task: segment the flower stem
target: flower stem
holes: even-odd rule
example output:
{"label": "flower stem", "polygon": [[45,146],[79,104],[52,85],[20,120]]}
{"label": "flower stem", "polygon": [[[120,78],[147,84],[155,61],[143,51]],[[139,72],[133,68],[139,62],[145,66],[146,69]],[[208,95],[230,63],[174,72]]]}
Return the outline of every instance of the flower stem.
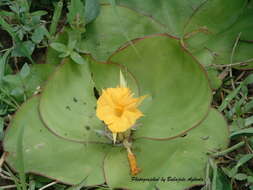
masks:
{"label": "flower stem", "polygon": [[128,154],[128,158],[130,169],[131,175],[135,176],[136,175],[142,170],[139,167],[138,169],[136,157],[132,151],[131,150],[131,144],[125,139],[123,142],[123,144],[126,149]]}

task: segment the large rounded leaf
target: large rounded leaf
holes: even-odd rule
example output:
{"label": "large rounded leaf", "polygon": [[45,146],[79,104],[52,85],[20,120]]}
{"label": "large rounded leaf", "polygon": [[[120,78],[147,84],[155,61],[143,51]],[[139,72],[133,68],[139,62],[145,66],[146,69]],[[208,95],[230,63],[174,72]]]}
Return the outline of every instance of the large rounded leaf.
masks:
{"label": "large rounded leaf", "polygon": [[[218,64],[231,64],[235,63],[244,62],[248,63],[248,65],[239,68],[252,68],[252,62],[247,61],[253,58],[251,53],[253,48],[252,38],[253,39],[251,32],[253,29],[252,17],[253,15],[253,9],[248,8],[237,20],[231,27],[223,31],[216,34],[211,34],[205,37],[205,41],[201,40],[204,36],[197,35],[187,40],[187,46],[200,62],[200,63],[205,65]],[[236,41],[238,37],[241,40]]]}
{"label": "large rounded leaf", "polygon": [[[151,16],[166,26],[167,32],[183,39],[187,45],[186,46],[197,58],[201,64],[207,65],[214,64],[230,64],[232,49],[239,34],[241,31],[241,37],[240,39],[252,41],[252,24],[251,20],[252,16],[252,6],[248,1],[244,0],[233,1],[227,0],[222,1],[218,0],[198,1],[199,0],[188,1],[180,1],[174,0],[170,1],[156,0],[158,1],[148,0],[130,0],[126,1],[122,0],[117,0],[118,4],[132,8],[140,12]],[[233,63],[244,62],[249,63],[245,66],[235,68],[241,68],[245,69],[252,68],[253,63],[248,60],[253,57],[249,57],[248,53],[245,54],[244,51],[250,51],[247,49],[252,49],[252,45],[248,43],[249,44],[242,44],[243,47],[235,53]],[[237,46],[241,46],[239,42]]]}
{"label": "large rounded leaf", "polygon": [[118,4],[129,7],[147,15],[151,16],[155,19],[159,21],[161,23],[166,26],[166,32],[179,37],[183,36],[183,31],[186,24],[189,19],[196,9],[202,4],[202,0],[172,0],[168,1],[160,0],[153,1],[155,0],[128,0],[126,1],[122,0],[118,0]]}
{"label": "large rounded leaf", "polygon": [[[86,183],[88,186],[104,183],[104,179],[102,171],[102,164],[104,155],[108,148],[108,144],[83,144],[67,141],[54,135],[44,126],[39,117],[38,110],[39,97],[36,96],[26,102],[18,111],[14,117],[5,135],[4,142],[4,149],[9,153],[7,159],[8,164],[14,169],[19,170],[20,165],[24,164],[25,172],[37,173],[69,184],[77,184],[83,181],[87,176]],[[19,145],[23,142],[23,147]],[[22,129],[24,130],[23,135],[22,134]],[[19,162],[23,159],[23,163]],[[23,151],[23,157],[21,156]]]}
{"label": "large rounded leaf", "polygon": [[71,140],[78,141],[97,141],[96,135],[99,131],[104,129],[102,122],[97,119],[95,114],[96,106],[96,99],[94,93],[94,84],[91,77],[88,64],[81,65],[77,64],[76,65],[73,61],[65,59],[65,64],[61,65],[58,69],[50,79],[44,89],[40,102],[40,114],[42,119],[45,124],[51,131],[57,135]]}
{"label": "large rounded leaf", "polygon": [[187,33],[200,30],[201,32],[201,28],[206,30],[211,34],[216,34],[227,29],[234,24],[244,9],[247,3],[247,0],[239,0],[235,1],[227,0],[219,1],[221,0],[210,0],[208,1],[202,1],[202,3],[197,10],[196,8],[194,13],[189,19],[185,29],[184,29],[186,34]]}
{"label": "large rounded leaf", "polygon": [[247,1],[245,0],[239,0],[235,1],[227,0],[219,1],[221,0],[210,0],[206,1],[200,0],[172,0],[168,1],[160,0],[152,1],[154,0],[118,0],[117,2],[122,5],[132,8],[140,12],[145,14],[150,15],[155,19],[166,26],[167,32],[178,37],[182,37],[186,34],[200,32],[207,29],[211,33],[216,33],[221,31],[227,28],[233,24],[241,13]]}
{"label": "large rounded leaf", "polygon": [[86,56],[87,61],[91,66],[91,72],[88,64],[79,65],[68,59],[65,60],[64,64],[60,65],[57,70],[50,79],[44,89],[40,102],[40,114],[43,121],[48,128],[55,134],[66,139],[79,142],[86,142],[103,141],[107,142],[108,139],[100,137],[98,139],[97,134],[104,133],[105,125],[96,116],[96,95],[98,95],[91,75],[93,76],[97,88],[100,92],[100,87],[105,86],[116,87],[119,83],[119,78],[120,68],[125,74],[126,78],[129,83],[131,88],[136,92],[138,92],[138,88],[132,76],[122,67],[118,66],[115,64],[99,64]]}
{"label": "large rounded leaf", "polygon": [[[113,55],[109,61],[124,65],[135,78],[140,88],[140,95],[147,95],[147,97],[142,104],[141,109],[145,116],[140,121],[141,126],[136,130],[135,137],[161,138],[169,138],[178,135],[183,132],[192,128],[204,119],[209,109],[211,98],[211,92],[206,74],[200,65],[196,62],[194,58],[181,47],[179,41],[166,35],[156,35],[135,41],[134,48],[130,45],[122,48]],[[107,88],[111,86],[106,86],[103,88]]]}
{"label": "large rounded leaf", "polygon": [[222,115],[215,110],[213,108],[209,113],[208,117],[196,128],[192,130],[185,136],[176,138],[176,139],[165,141],[156,141],[144,139],[140,139],[134,142],[133,152],[136,154],[137,162],[142,171],[136,176],[130,176],[126,150],[117,148],[112,149],[105,159],[104,166],[106,180],[109,186],[113,188],[120,187],[130,189],[148,189],[148,187],[155,185],[160,189],[165,189],[182,190],[191,186],[204,183],[205,173],[205,169],[208,159],[208,153],[220,150],[224,148],[228,145],[228,130],[227,125]]}
{"label": "large rounded leaf", "polygon": [[85,53],[91,53],[94,58],[99,61],[106,61],[109,56],[117,49],[125,43],[136,38],[142,37],[151,34],[164,32],[164,27],[156,22],[151,18],[140,14],[128,8],[119,6],[115,7],[108,5],[102,5],[101,8],[100,13],[96,20],[88,25],[85,33],[85,37],[78,45],[79,50]]}

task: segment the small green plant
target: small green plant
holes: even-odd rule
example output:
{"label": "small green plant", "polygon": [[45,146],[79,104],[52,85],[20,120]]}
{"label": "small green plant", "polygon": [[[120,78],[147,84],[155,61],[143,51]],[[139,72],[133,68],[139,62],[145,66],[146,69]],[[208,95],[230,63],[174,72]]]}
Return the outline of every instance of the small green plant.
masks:
{"label": "small green plant", "polygon": [[76,51],[75,52],[75,48],[77,41],[75,40],[73,41],[69,41],[69,42],[68,46],[65,45],[61,43],[56,42],[52,43],[51,44],[50,46],[55,50],[59,52],[60,52],[59,58],[64,58],[70,56],[70,58],[74,61],[79,64],[85,64],[86,62],[84,58]]}
{"label": "small green plant", "polygon": [[1,11],[1,15],[0,22],[1,27],[9,33],[12,38],[13,45],[12,49],[11,56],[16,57],[27,57],[32,63],[33,61],[31,56],[36,46],[38,47],[42,46],[46,46],[46,41],[42,41],[46,38],[45,37],[49,38],[49,34],[45,26],[45,22],[40,18],[48,13],[45,11],[40,11],[30,12],[30,4],[25,0],[20,0],[16,1],[5,1],[11,11]]}
{"label": "small green plant", "polygon": [[87,62],[86,61],[80,54],[80,50],[77,46],[77,42],[80,41],[82,36],[85,35],[86,29],[86,25],[94,20],[97,16],[99,12],[99,8],[100,6],[97,0],[87,0],[84,2],[80,0],[71,0],[68,6],[68,8],[67,21],[71,28],[67,30],[68,38],[68,44],[66,45],[62,43],[58,42],[54,42],[50,44],[52,48],[60,53],[59,57],[64,58],[70,56],[71,59],[75,62],[79,64],[83,64]]}

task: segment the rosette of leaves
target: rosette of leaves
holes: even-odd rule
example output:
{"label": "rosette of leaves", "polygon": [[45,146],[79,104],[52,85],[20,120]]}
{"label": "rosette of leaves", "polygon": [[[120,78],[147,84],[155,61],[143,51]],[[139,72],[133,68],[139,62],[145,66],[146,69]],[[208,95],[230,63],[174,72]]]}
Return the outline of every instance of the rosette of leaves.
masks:
{"label": "rosette of leaves", "polygon": [[[110,188],[147,189],[155,186],[161,189],[168,189],[181,190],[199,184],[204,184],[205,168],[209,151],[218,151],[226,147],[228,142],[228,132],[226,122],[219,112],[210,107],[212,95],[208,80],[205,72],[195,59],[181,44],[179,40],[166,34],[148,36],[132,41],[115,51],[111,57],[106,60],[106,64],[99,63],[89,56],[85,57],[88,64],[77,64],[70,59],[65,59],[55,72],[48,80],[41,95],[36,95],[22,105],[13,118],[4,138],[4,150],[8,152],[7,163],[14,169],[20,171],[20,165],[23,171],[40,174],[67,184],[75,185],[85,181],[87,186],[95,186],[106,182]],[[135,154],[141,171],[134,179],[130,173],[126,151],[121,143],[113,144],[104,124],[96,116],[96,99],[104,88],[115,87],[119,84],[119,73],[121,69],[129,86],[136,95],[149,95],[142,104],[140,108],[145,116],[141,118],[131,132],[131,142],[133,146],[132,150]],[[180,178],[185,179],[178,183],[169,181],[149,180],[153,178]]]}

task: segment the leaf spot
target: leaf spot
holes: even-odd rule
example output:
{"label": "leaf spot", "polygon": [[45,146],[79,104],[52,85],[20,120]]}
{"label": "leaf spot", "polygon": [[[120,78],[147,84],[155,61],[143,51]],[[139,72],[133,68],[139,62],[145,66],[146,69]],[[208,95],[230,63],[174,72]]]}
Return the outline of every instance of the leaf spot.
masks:
{"label": "leaf spot", "polygon": [[26,151],[27,153],[31,151],[30,149],[25,149],[25,153]]}
{"label": "leaf spot", "polygon": [[45,143],[42,143],[34,145],[34,148],[37,149],[41,148],[41,147],[45,146]]}
{"label": "leaf spot", "polygon": [[66,106],[66,110],[67,108],[70,112],[71,110],[70,106]]}
{"label": "leaf spot", "polygon": [[75,103],[78,102],[77,98],[73,97],[73,100]]}
{"label": "leaf spot", "polygon": [[208,136],[199,137],[203,140],[208,140],[209,138],[209,136]]}

